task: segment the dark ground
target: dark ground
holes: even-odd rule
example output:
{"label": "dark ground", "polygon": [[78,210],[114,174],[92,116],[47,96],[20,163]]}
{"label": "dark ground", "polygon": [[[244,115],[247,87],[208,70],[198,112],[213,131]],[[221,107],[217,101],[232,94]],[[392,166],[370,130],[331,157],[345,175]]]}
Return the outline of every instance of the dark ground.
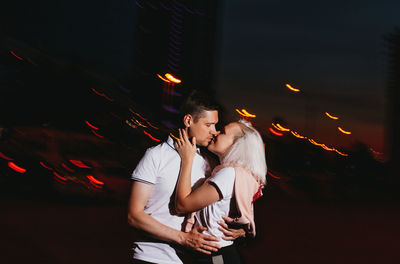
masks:
{"label": "dark ground", "polygon": [[[257,202],[256,210],[257,238],[240,247],[241,251],[247,263],[273,263],[277,264],[296,263],[338,263],[342,264],[375,263],[399,263],[400,257],[400,212],[397,205],[392,205],[375,203],[351,205],[337,204],[320,204],[303,201],[269,199],[265,196]],[[126,219],[126,203],[107,203],[83,202],[71,200],[28,198],[6,198],[0,199],[1,210],[0,225],[2,230],[1,249],[1,263],[57,263],[61,264],[78,263],[128,263],[130,242],[134,234],[128,227]]]}

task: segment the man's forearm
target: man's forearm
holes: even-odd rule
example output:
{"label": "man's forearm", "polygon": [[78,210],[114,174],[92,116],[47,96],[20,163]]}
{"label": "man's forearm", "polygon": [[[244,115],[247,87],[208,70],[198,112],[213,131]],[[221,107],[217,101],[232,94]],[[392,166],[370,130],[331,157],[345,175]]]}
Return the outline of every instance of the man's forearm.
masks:
{"label": "man's forearm", "polygon": [[139,212],[133,213],[128,214],[128,223],[132,226],[151,235],[151,236],[166,242],[171,242],[179,244],[183,244],[185,233],[162,224],[155,219],[151,216],[142,211],[143,212]]}

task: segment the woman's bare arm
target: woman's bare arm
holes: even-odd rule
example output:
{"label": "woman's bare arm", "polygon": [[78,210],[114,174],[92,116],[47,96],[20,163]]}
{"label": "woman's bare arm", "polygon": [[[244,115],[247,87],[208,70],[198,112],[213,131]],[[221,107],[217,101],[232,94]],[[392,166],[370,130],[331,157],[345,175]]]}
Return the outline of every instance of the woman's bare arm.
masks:
{"label": "woman's bare arm", "polygon": [[207,183],[204,184],[192,192],[191,183],[191,175],[193,160],[197,149],[195,137],[192,142],[188,139],[187,130],[180,130],[179,132],[181,140],[175,142],[175,146],[181,157],[181,164],[179,176],[177,184],[175,204],[176,210],[180,213],[194,212],[207,206],[221,199],[218,191],[214,185]]}

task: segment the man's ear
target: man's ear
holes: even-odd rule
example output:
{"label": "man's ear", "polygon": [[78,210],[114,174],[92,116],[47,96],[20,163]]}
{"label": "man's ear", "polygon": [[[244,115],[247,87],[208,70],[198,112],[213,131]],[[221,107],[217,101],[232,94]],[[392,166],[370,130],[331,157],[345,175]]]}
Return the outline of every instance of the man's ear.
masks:
{"label": "man's ear", "polygon": [[183,121],[184,125],[186,128],[191,126],[193,123],[193,116],[191,114],[187,114],[183,117]]}

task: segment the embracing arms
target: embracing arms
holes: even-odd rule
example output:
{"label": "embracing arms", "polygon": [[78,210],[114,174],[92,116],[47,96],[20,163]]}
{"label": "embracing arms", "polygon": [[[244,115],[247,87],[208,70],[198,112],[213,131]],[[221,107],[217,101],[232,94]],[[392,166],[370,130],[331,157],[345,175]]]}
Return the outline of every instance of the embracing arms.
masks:
{"label": "embracing arms", "polygon": [[167,242],[174,243],[188,247],[189,247],[197,251],[209,254],[213,251],[218,251],[219,246],[211,241],[219,241],[216,237],[211,236],[200,233],[205,229],[200,227],[194,228],[191,232],[185,233],[162,224],[151,216],[144,212],[144,208],[154,186],[142,182],[134,181],[132,185],[128,208],[128,224],[135,228],[143,231],[156,238]]}
{"label": "embracing arms", "polygon": [[[217,187],[211,183],[206,182],[198,188],[192,192],[191,183],[191,174],[194,157],[197,149],[196,146],[196,139],[193,137],[192,142],[188,139],[187,130],[180,130],[179,132],[181,140],[175,142],[175,147],[177,150],[181,157],[181,166],[176,189],[175,206],[176,210],[180,213],[188,213],[197,211],[223,198]],[[224,215],[218,223],[220,225],[219,230],[224,234],[221,239],[228,240],[234,240],[245,235],[246,233],[243,228],[231,228],[227,225],[232,223],[232,219]]]}
{"label": "embracing arms", "polygon": [[194,212],[203,208],[221,199],[220,195],[216,187],[208,183],[205,183],[192,192],[191,183],[191,176],[193,161],[197,150],[195,137],[190,143],[186,130],[179,130],[179,133],[181,140],[175,142],[175,147],[180,155],[181,157],[181,165],[176,190],[176,195],[175,204],[176,210],[180,213],[185,213]]}

